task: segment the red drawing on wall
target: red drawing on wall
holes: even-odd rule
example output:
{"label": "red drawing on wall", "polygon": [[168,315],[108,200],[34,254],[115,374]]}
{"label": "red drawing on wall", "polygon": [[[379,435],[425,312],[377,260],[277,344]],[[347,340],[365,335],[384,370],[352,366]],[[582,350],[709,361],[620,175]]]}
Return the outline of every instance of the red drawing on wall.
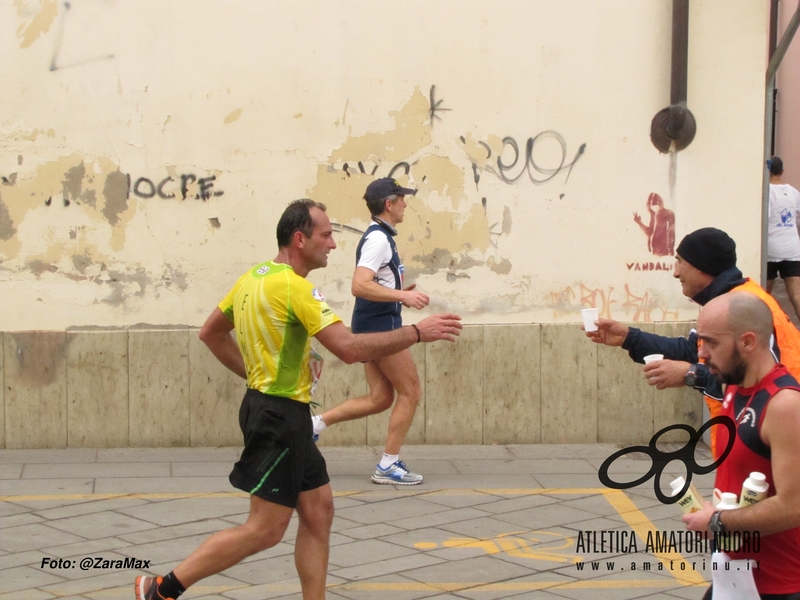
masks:
{"label": "red drawing on wall", "polygon": [[664,207],[663,199],[654,192],[649,195],[646,206],[650,216],[649,224],[645,225],[638,213],[634,212],[634,220],[639,226],[648,238],[648,251],[657,256],[670,256],[674,255],[675,233],[675,216],[673,211]]}
{"label": "red drawing on wall", "polygon": [[[663,298],[653,295],[647,290],[639,294],[632,290],[628,284],[624,284],[625,301],[611,300],[615,287],[610,285],[605,288],[590,287],[581,282],[549,293],[550,306],[553,310],[554,316],[576,315],[580,308],[595,307],[599,308],[599,316],[603,318],[612,318],[611,311],[614,304],[624,312],[627,320],[638,322],[648,322],[674,320],[678,320],[679,314],[677,304],[674,310],[670,310],[668,304]],[[655,316],[653,311],[660,311],[660,316]]]}

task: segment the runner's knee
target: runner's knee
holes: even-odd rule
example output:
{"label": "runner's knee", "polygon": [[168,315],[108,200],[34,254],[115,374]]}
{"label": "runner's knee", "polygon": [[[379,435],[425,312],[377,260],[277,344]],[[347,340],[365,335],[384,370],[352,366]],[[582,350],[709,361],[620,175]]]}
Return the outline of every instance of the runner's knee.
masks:
{"label": "runner's knee", "polygon": [[268,549],[276,545],[283,537],[285,531],[275,527],[251,527],[249,530],[249,536],[251,543],[252,554]]}
{"label": "runner's knee", "polygon": [[316,501],[312,507],[298,508],[298,514],[299,518],[310,531],[316,536],[328,536],[332,525],[334,514],[334,505],[332,497]]}

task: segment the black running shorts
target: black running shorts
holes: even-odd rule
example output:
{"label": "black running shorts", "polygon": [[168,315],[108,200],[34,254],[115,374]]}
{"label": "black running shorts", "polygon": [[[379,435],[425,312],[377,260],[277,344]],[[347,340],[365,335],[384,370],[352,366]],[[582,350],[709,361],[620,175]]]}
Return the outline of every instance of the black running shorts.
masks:
{"label": "black running shorts", "polygon": [[245,447],[239,460],[234,466],[229,478],[233,486],[268,501],[295,509],[300,492],[316,489],[330,482],[325,461],[312,438],[312,425],[309,405],[291,399],[266,395],[254,389],[248,389],[242,402],[239,416],[240,426],[243,432]]}
{"label": "black running shorts", "polygon": [[780,273],[780,278],[795,277],[800,276],[800,261],[769,261],[767,264],[767,280],[775,280]]}

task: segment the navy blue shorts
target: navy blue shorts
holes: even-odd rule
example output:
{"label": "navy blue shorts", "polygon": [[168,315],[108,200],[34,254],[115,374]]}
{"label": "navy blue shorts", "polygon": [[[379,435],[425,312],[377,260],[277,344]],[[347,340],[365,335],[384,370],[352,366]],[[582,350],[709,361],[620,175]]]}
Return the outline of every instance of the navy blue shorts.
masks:
{"label": "navy blue shorts", "polygon": [[330,481],[324,459],[312,438],[312,427],[310,409],[308,404],[286,398],[266,395],[254,389],[248,389],[240,407],[239,420],[244,436],[245,447],[239,460],[234,466],[229,478],[233,486],[265,500],[295,509],[300,493],[321,487]]}
{"label": "navy blue shorts", "polygon": [[394,313],[374,314],[366,315],[354,311],[351,322],[351,331],[354,333],[369,333],[390,331],[402,327],[402,318],[399,312]]}

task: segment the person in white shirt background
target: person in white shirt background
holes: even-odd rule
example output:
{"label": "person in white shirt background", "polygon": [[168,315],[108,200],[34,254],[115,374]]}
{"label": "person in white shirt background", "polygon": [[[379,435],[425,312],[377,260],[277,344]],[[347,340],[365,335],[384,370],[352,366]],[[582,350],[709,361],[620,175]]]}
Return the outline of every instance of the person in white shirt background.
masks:
{"label": "person in white shirt background", "polygon": [[800,211],[800,192],[790,185],[782,182],[784,169],[781,157],[773,156],[767,163],[770,173],[770,186],[767,265],[767,291],[771,294],[775,280],[779,276],[783,279],[788,296],[799,319],[800,317],[800,237],[797,226],[797,216]]}

